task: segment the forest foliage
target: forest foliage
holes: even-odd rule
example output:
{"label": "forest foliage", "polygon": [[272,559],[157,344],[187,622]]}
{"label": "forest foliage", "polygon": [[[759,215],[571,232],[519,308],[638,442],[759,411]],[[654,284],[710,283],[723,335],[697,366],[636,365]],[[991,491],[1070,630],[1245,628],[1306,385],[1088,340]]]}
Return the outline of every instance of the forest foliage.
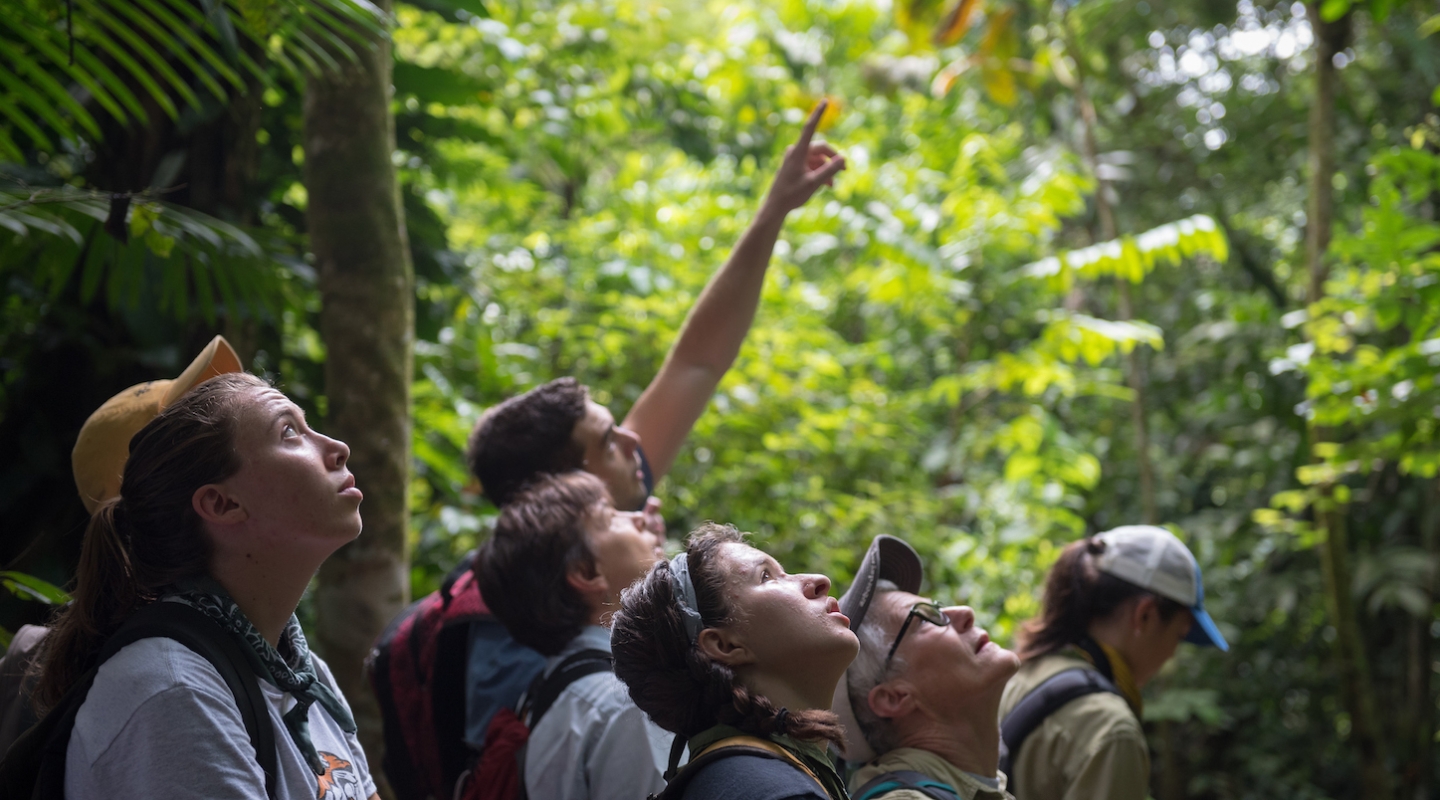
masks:
{"label": "forest foliage", "polygon": [[[554,377],[574,374],[620,418],[654,375],[688,308],[754,214],[782,149],[816,101],[831,100],[822,135],[847,157],[848,171],[787,222],[751,336],[658,494],[673,538],[707,518],[736,523],[791,570],[823,571],[845,586],[869,538],[885,532],[909,539],[927,560],[927,593],[971,605],[996,640],[1011,644],[1059,547],[1081,535],[1152,518],[1183,536],[1204,568],[1207,605],[1234,647],[1229,654],[1187,648],[1149,689],[1145,711],[1156,752],[1155,797],[1359,797],[1362,780],[1322,587],[1313,509],[1331,503],[1348,523],[1356,605],[1386,726],[1386,764],[1409,797],[1434,794],[1437,482],[1440,465],[1440,241],[1435,194],[1440,175],[1436,19],[1416,5],[1327,1],[1319,13],[1348,20],[1336,124],[1335,227],[1323,300],[1308,304],[1304,241],[1314,34],[1302,3],[976,0],[662,2],[657,0],[429,0],[397,4],[393,21],[396,152],[417,282],[410,553],[412,594],[428,592],[495,519],[463,467],[464,440],[482,409]],[[262,371],[319,416],[326,411],[314,273],[306,261],[299,83],[322,47],[306,34],[305,2],[144,3],[156,20],[208,8],[190,43],[194,87],[170,115],[137,169],[130,105],[47,106],[0,78],[6,196],[0,199],[0,434],[18,458],[0,470],[0,511],[22,536],[4,546],[5,583],[32,602],[2,606],[4,625],[38,617],[34,574],[63,585],[83,517],[68,485],[68,446],[88,410],[133,381],[173,374],[196,339],[221,328]],[[0,69],[30,52],[36,69],[84,84],[59,61],[64,15],[21,0],[56,32],[47,45],[0,27]],[[196,142],[212,135],[248,176],[239,190],[209,198]],[[231,82],[221,16],[252,36]],[[137,193],[116,221],[109,192]]]}

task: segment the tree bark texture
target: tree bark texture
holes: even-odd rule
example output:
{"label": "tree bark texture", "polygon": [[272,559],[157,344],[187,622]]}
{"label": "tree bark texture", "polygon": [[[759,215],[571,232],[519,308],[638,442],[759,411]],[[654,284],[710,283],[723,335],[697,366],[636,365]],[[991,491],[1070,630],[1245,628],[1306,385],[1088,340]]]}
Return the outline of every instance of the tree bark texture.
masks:
{"label": "tree bark texture", "polygon": [[[1158,522],[1153,461],[1150,457],[1145,388],[1145,372],[1140,350],[1137,346],[1125,355],[1127,382],[1134,396],[1131,406],[1131,420],[1136,452],[1143,523],[1152,525]],[[1074,91],[1082,125],[1082,145],[1086,159],[1096,177],[1096,209],[1102,242],[1119,238],[1118,224],[1109,196],[1112,187],[1101,175],[1097,140],[1098,116],[1091,98],[1085,88],[1083,70],[1079,70]],[[1123,320],[1133,319],[1132,289],[1128,278],[1118,278],[1118,317]],[[1073,36],[1068,39],[1071,56],[1077,65],[1085,63]]]}
{"label": "tree bark texture", "polygon": [[[406,496],[410,450],[409,411],[414,319],[414,279],[394,165],[394,123],[390,110],[392,64],[389,40],[384,38],[359,51],[360,57],[338,71],[309,79],[304,102],[304,173],[308,196],[307,222],[322,298],[320,326],[327,353],[325,369],[327,433],[348,443],[351,450],[349,464],[364,495],[362,536],[333,555],[321,568],[315,594],[318,646],[355,711],[362,743],[376,774],[382,761],[383,741],[378,707],[363,673],[364,660],[385,624],[404,608],[408,595]],[[387,13],[392,0],[376,0]]]}
{"label": "tree bark texture", "polygon": [[[1335,498],[1333,485],[1321,486],[1314,512],[1326,605],[1336,635],[1337,663],[1342,694],[1351,723],[1350,739],[1361,765],[1365,799],[1390,800],[1393,785],[1387,766],[1385,741],[1378,722],[1373,684],[1355,602],[1345,506]],[[1307,3],[1308,18],[1315,33],[1315,91],[1308,122],[1308,199],[1305,250],[1309,282],[1308,299],[1311,305],[1323,299],[1329,267],[1326,258],[1333,221],[1333,177],[1335,170],[1335,116],[1340,77],[1332,59],[1344,48],[1351,23],[1348,15],[1332,23],[1322,20],[1319,3]],[[1312,424],[1309,431],[1312,446],[1329,440],[1331,431]]]}

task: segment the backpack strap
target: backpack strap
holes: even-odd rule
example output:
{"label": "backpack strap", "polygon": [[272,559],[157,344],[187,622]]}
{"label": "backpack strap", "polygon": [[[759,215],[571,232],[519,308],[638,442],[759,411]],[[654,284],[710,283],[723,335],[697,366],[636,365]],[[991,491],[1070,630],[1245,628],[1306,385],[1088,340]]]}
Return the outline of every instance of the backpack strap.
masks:
{"label": "backpack strap", "polygon": [[819,786],[822,795],[828,796],[828,792],[819,778],[805,763],[792,753],[772,741],[748,734],[720,739],[693,756],[691,760],[671,779],[661,793],[651,796],[656,800],[679,800],[691,780],[708,765],[716,761],[735,756],[752,756],[784,761],[802,772]]}
{"label": "backpack strap", "polygon": [[127,645],[146,638],[168,638],[178,642],[207,660],[219,673],[233,694],[258,762],[265,776],[266,794],[272,800],[277,796],[277,746],[268,706],[259,684],[259,678],[250,667],[252,656],[237,639],[202,612],[184,603],[160,601],[140,609],[106,643],[99,656],[102,664]]}
{"label": "backpack strap", "polygon": [[1082,667],[1074,667],[1059,672],[1047,679],[1025,696],[1001,722],[1000,769],[1009,779],[1007,789],[1014,795],[1017,782],[1013,767],[1021,747],[1028,736],[1049,716],[1073,700],[1092,694],[1105,692],[1120,696],[1120,692],[1109,679],[1096,670]]}
{"label": "backpack strap", "polygon": [[249,668],[251,658],[238,640],[198,610],[181,602],[155,602],[136,611],[103,645],[95,665],[86,672],[44,718],[16,740],[0,765],[0,796],[41,800],[64,800],[65,763],[70,739],[79,709],[84,704],[100,666],[127,645],[146,638],[168,638],[176,641],[212,663],[232,692],[265,779],[267,797],[273,800],[277,794],[277,754],[274,730],[257,675]]}
{"label": "backpack strap", "polygon": [[595,673],[613,671],[613,657],[610,652],[594,649],[586,649],[573,654],[560,663],[549,675],[538,674],[521,702],[520,718],[526,722],[528,728],[533,731],[541,719],[567,687],[579,679]]}
{"label": "backpack strap", "polygon": [[852,800],[868,800],[898,789],[912,789],[934,800],[960,800],[959,791],[947,784],[934,780],[922,773],[915,771],[902,770],[880,774],[859,788],[852,796]]}

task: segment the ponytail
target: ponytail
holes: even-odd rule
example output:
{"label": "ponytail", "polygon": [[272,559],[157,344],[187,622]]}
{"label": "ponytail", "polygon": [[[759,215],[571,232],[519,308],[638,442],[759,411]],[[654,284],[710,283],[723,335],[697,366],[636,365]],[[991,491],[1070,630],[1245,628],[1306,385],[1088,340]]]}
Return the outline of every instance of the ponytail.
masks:
{"label": "ponytail", "polygon": [[1087,637],[1091,623],[1107,618],[1126,601],[1136,597],[1148,596],[1156,598],[1161,618],[1168,621],[1183,607],[1174,601],[1157,595],[1141,587],[1099,570],[1095,559],[1106,550],[1106,543],[1098,537],[1092,536],[1067,545],[1047,576],[1040,615],[1024,623],[1018,634],[1018,654],[1023,662],[1056,652]]}
{"label": "ponytail", "polygon": [[241,462],[234,446],[235,421],[244,395],[270,385],[258,377],[233,372],[203,382],[170,406],[133,436],[122,476],[120,496],[107,501],[94,510],[85,532],[71,602],[57,611],[36,664],[40,672],[34,700],[38,712],[53,707],[94,663],[105,641],[139,608],[158,599],[164,588],[182,579],[202,575],[208,570],[213,547],[192,506],[192,496],[199,487],[224,480],[238,471]]}

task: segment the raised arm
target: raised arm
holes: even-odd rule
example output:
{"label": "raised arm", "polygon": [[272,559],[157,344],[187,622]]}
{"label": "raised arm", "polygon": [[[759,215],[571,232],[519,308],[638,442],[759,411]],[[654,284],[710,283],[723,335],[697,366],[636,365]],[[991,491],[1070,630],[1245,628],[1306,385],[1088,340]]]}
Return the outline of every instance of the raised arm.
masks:
{"label": "raised arm", "polygon": [[638,434],[656,481],[668,473],[679,450],[724,375],[736,357],[755,316],[769,261],[787,214],[803,205],[823,185],[832,185],[834,175],[845,168],[844,158],[826,144],[812,144],[812,137],[826,105],[823,101],[812,113],[795,145],[789,147],[763,204],[722,268],[710,279],[687,318],[660,371],[632,407],[623,425]]}

